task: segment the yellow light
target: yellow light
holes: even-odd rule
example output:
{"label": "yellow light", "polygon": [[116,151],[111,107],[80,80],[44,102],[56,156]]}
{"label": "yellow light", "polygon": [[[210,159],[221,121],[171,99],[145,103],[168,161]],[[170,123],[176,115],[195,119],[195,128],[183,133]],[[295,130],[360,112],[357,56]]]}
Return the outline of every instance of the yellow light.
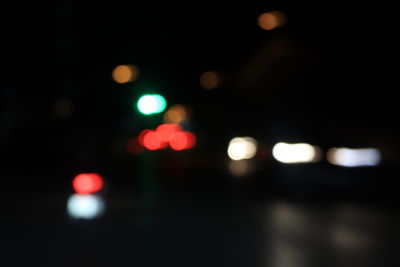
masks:
{"label": "yellow light", "polygon": [[219,86],[220,82],[220,78],[217,72],[206,72],[202,74],[200,78],[200,84],[203,88],[208,89],[214,89]]}
{"label": "yellow light", "polygon": [[261,28],[265,30],[272,30],[278,27],[282,27],[286,22],[286,15],[279,11],[271,11],[273,12],[264,13],[260,15],[258,19],[258,23]]}
{"label": "yellow light", "polygon": [[139,77],[139,73],[138,68],[133,65],[120,65],[115,68],[112,73],[112,76],[115,82],[122,84],[124,83],[133,82]]}
{"label": "yellow light", "polygon": [[256,140],[250,137],[236,137],[231,140],[228,147],[228,152],[227,150],[228,155],[231,159],[236,161],[245,159],[249,159],[253,158],[256,154],[257,150],[257,144]]}
{"label": "yellow light", "polygon": [[302,143],[296,144],[279,143],[274,146],[273,150],[273,154],[274,158],[280,162],[290,164],[303,163],[318,162],[321,158],[321,152],[320,148],[307,144]]}
{"label": "yellow light", "polygon": [[187,120],[188,118],[188,112],[186,108],[184,106],[180,105],[173,105],[165,112],[163,117],[164,123],[171,124],[180,124]]}

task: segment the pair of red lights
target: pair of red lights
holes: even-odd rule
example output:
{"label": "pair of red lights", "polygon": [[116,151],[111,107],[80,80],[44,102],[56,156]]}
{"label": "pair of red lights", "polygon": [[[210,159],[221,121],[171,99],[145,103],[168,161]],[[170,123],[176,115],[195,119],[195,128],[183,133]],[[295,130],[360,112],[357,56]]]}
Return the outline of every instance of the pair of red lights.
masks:
{"label": "pair of red lights", "polygon": [[91,194],[96,193],[102,190],[104,186],[104,181],[102,177],[98,174],[94,173],[84,173],[77,175],[73,180],[72,184],[73,188],[77,194]]}
{"label": "pair of red lights", "polygon": [[163,149],[169,147],[176,151],[181,151],[190,149],[194,147],[196,143],[196,138],[194,134],[190,132],[183,131],[182,127],[176,124],[162,124],[155,129],[157,130],[143,130],[139,135],[138,140],[139,144],[149,150],[153,151]]}

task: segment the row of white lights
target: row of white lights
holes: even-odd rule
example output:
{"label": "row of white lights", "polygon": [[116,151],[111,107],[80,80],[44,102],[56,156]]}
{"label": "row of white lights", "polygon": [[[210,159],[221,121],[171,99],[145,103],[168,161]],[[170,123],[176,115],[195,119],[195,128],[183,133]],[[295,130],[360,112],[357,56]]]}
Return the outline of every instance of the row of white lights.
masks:
{"label": "row of white lights", "polygon": [[[357,149],[341,148],[332,148],[327,153],[327,159],[330,163],[338,166],[349,167],[377,166],[381,161],[381,154],[378,149],[370,148]],[[273,148],[272,153],[274,158],[281,163],[289,164],[310,163],[317,162],[322,159],[322,151],[319,147],[304,143],[291,144],[285,143],[278,143]],[[102,197],[96,194],[74,194],[69,197],[67,204],[67,211],[71,218],[87,220],[94,219],[102,215],[105,209],[105,203]],[[245,160],[254,158],[257,152],[258,145],[256,139],[249,137],[236,137],[231,140],[228,147],[228,156],[233,160],[230,166],[232,172],[240,176],[245,173],[250,167]]]}
{"label": "row of white lights", "polygon": [[[334,165],[346,167],[378,166],[381,161],[381,155],[380,151],[374,148],[361,148],[357,149],[345,148],[332,148],[327,153],[327,158],[328,162]],[[290,164],[310,163],[319,162],[322,158],[322,151],[319,147],[304,143],[290,144],[281,142],[274,146],[272,152],[274,158],[281,163]],[[237,161],[249,159],[255,157],[258,145],[256,139],[249,137],[236,137],[230,141],[227,152],[230,159]]]}

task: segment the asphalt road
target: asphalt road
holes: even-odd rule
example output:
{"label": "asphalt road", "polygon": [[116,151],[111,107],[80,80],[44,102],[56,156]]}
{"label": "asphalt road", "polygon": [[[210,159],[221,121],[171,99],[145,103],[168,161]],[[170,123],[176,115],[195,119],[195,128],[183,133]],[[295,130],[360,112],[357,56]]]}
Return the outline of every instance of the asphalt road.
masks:
{"label": "asphalt road", "polygon": [[166,187],[161,190],[149,190],[138,193],[128,188],[119,192],[104,194],[106,209],[104,215],[94,220],[75,220],[69,217],[66,207],[68,193],[58,193],[37,195],[27,194],[19,196],[4,193],[2,202],[6,208],[1,218],[1,266],[195,266],[222,266],[321,267],[345,267],[399,266],[398,245],[398,227],[400,219],[394,206],[383,203],[375,204],[343,199],[312,199],[280,197],[258,197],[251,191],[245,192],[220,186],[197,186]]}

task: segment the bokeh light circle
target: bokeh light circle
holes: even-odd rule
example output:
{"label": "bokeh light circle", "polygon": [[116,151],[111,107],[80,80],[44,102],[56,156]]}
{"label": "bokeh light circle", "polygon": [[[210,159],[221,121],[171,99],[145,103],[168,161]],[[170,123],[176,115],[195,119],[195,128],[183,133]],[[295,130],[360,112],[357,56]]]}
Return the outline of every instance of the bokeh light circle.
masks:
{"label": "bokeh light circle", "polygon": [[172,136],[176,133],[182,131],[182,127],[176,124],[161,124],[161,125],[157,127],[156,131],[160,136],[162,141],[165,142],[169,142]]}
{"label": "bokeh light circle", "polygon": [[122,84],[135,81],[138,77],[139,76],[139,72],[137,67],[133,65],[119,65],[113,70],[112,75],[113,78],[115,82]]}
{"label": "bokeh light circle", "polygon": [[161,149],[165,147],[165,145],[160,136],[157,132],[153,131],[150,131],[146,133],[143,138],[143,144],[146,149],[153,151]]}
{"label": "bokeh light circle", "polygon": [[78,175],[74,178],[72,183],[73,187],[73,188],[77,194],[89,194],[96,193],[102,190],[104,185],[104,183],[103,178],[99,175],[95,173],[83,173]]}
{"label": "bokeh light circle", "polygon": [[170,142],[169,141],[170,146],[173,150],[178,151],[186,150],[190,149],[194,147],[196,143],[196,138],[194,134],[190,132],[178,132],[172,136]]}
{"label": "bokeh light circle", "polygon": [[140,113],[144,114],[145,115],[150,115],[159,113],[163,112],[166,108],[167,103],[164,97],[158,94],[147,94],[140,97],[137,103],[137,107]]}

